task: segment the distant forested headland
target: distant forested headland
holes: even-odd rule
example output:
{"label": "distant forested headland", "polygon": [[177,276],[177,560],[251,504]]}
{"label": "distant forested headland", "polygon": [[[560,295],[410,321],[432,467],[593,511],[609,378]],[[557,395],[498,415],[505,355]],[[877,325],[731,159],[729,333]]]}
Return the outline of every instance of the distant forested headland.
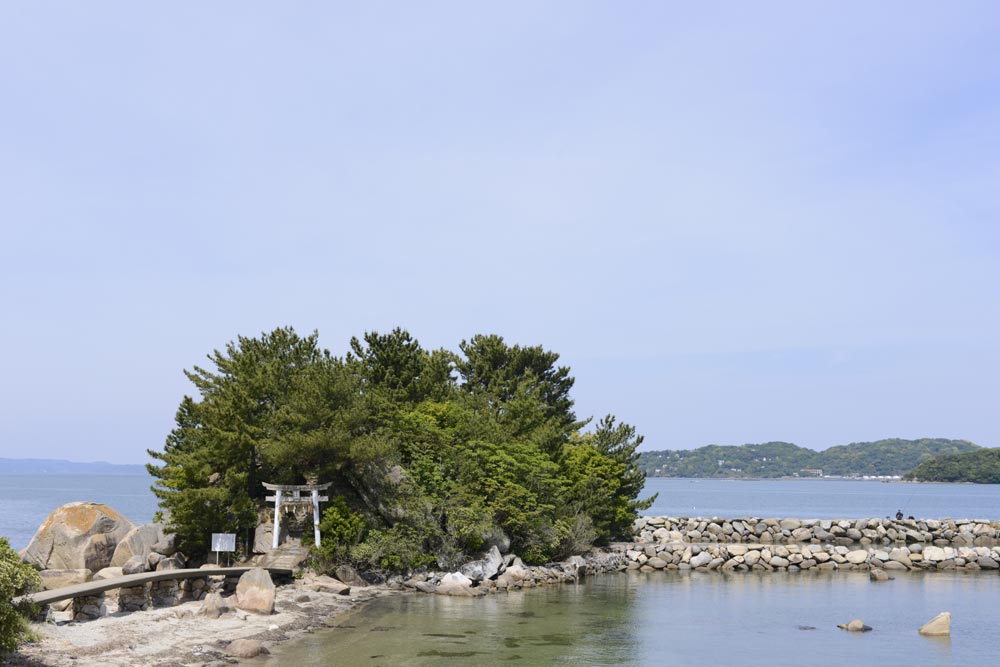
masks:
{"label": "distant forested headland", "polygon": [[[960,469],[965,462],[985,462],[984,453],[999,450],[986,450],[967,440],[923,439],[916,440],[886,439],[873,442],[850,443],[818,451],[785,442],[774,442],[733,446],[710,445],[691,450],[666,450],[641,452],[638,463],[649,477],[733,478],[834,477],[901,477],[923,465],[930,466],[921,475],[920,480],[937,481],[932,476],[935,471],[945,469],[932,466],[940,457],[947,462],[948,470]],[[967,459],[961,457],[971,455],[980,457]],[[1000,469],[994,468],[994,473],[1000,475]],[[975,481],[955,479],[946,481]],[[953,464],[949,457],[957,459]]]}
{"label": "distant forested headland", "polygon": [[1000,448],[985,448],[956,454],[942,455],[926,461],[905,475],[905,479],[916,481],[951,482],[962,482],[986,484],[1000,484]]}

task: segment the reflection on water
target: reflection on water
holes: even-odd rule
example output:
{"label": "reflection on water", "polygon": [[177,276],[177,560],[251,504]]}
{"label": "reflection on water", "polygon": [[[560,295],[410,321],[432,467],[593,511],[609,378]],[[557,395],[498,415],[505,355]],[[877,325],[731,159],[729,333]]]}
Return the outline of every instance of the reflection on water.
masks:
{"label": "reflection on water", "polygon": [[[866,573],[800,573],[720,575],[712,573],[622,574],[594,578],[579,585],[565,585],[471,599],[418,595],[379,599],[343,621],[341,625],[276,648],[267,665],[493,665],[653,665],[710,662],[767,665],[846,662],[921,665],[986,664],[992,660],[994,639],[1000,627],[993,604],[1000,592],[1000,576],[968,573],[903,574],[893,581],[877,585],[869,582]],[[915,629],[944,609],[953,613],[952,637],[941,641],[919,636]],[[869,633],[845,633],[835,626],[858,617],[875,629]]]}

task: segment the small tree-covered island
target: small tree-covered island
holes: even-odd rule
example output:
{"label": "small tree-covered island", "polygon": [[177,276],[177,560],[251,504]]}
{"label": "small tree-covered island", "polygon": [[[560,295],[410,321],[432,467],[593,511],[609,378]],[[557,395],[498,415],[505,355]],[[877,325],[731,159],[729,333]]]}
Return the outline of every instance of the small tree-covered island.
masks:
{"label": "small tree-covered island", "polygon": [[[642,441],[635,428],[608,414],[585,432],[590,421],[574,414],[570,368],[557,365],[559,355],[538,346],[510,345],[497,335],[478,335],[460,344],[458,352],[425,349],[407,331],[371,332],[350,341],[350,350],[341,358],[320,347],[317,333],[302,337],[291,328],[280,328],[255,338],[241,337],[209,355],[210,365],[186,371],[197,392],[182,399],[163,451],[148,451],[157,462],[148,466],[164,520],[177,535],[180,549],[187,554],[207,554],[212,533],[236,533],[240,551],[251,552],[256,531],[269,512],[263,484],[331,483],[321,519],[321,545],[312,549],[313,566],[323,570],[345,563],[367,570],[401,571],[425,566],[452,568],[495,545],[533,564],[562,558],[628,534],[639,511],[650,507],[653,498],[639,499],[644,480],[636,449]],[[302,531],[303,542],[311,541],[311,530]]]}

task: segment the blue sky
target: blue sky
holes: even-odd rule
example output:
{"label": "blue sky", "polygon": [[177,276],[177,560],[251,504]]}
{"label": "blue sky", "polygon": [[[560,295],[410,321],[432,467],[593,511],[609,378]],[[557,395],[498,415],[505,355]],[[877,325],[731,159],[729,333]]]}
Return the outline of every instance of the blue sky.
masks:
{"label": "blue sky", "polygon": [[1000,9],[991,2],[919,3],[642,3],[533,2],[477,3],[76,3],[0,4],[0,304],[0,455],[142,462],[147,448],[161,448],[181,396],[192,391],[182,372],[231,339],[286,325],[319,333],[324,346],[342,355],[351,336],[403,325],[427,347],[449,347],[477,333],[499,333],[512,343],[543,344],[573,368],[578,415],[616,414],[645,433],[647,450],[786,439],[813,448],[885,437],[955,437],[999,447],[1000,312]]}

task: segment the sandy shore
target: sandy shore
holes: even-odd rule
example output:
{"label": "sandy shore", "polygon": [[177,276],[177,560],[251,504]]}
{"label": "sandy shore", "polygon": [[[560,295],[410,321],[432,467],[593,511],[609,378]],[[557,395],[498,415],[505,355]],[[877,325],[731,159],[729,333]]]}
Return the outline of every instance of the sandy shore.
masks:
{"label": "sandy shore", "polygon": [[24,646],[16,653],[0,658],[0,664],[21,667],[118,667],[142,665],[146,667],[218,667],[239,662],[226,654],[225,648],[233,639],[258,639],[267,647],[337,622],[338,617],[371,599],[403,593],[378,586],[352,589],[350,596],[316,591],[299,582],[277,588],[275,614],[266,616],[251,614],[238,610],[229,612],[216,619],[198,615],[202,602],[188,602],[178,606],[138,612],[114,614],[97,620],[62,624],[36,624],[32,627],[42,638],[38,643]]}

